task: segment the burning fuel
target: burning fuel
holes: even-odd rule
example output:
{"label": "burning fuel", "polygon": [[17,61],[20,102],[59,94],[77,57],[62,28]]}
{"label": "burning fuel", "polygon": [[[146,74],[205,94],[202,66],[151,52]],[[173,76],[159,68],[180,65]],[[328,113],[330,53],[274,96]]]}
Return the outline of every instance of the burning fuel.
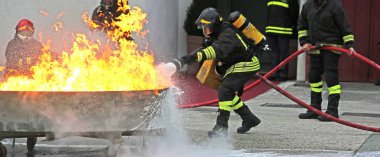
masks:
{"label": "burning fuel", "polygon": [[[111,42],[103,43],[100,40],[91,42],[85,34],[73,34],[72,47],[67,51],[60,52],[58,56],[53,56],[50,49],[51,41],[44,43],[43,54],[39,59],[41,61],[30,69],[33,73],[31,77],[20,75],[10,77],[4,82],[0,83],[0,90],[25,91],[119,91],[142,90],[161,89],[170,86],[170,81],[166,79],[155,70],[153,53],[146,50],[137,50],[138,44],[133,40],[128,39],[126,35],[130,38],[131,34],[138,36],[145,36],[149,31],[143,28],[147,22],[146,18],[147,14],[140,8],[127,5],[127,0],[119,0],[119,11],[128,12],[120,15],[110,22],[105,21],[106,25],[114,29],[107,29],[91,20],[88,13],[83,14],[82,18],[89,27],[95,31],[104,31]],[[57,31],[61,30],[65,23],[58,21],[51,27]],[[45,16],[48,16],[47,11],[41,10],[40,13]],[[65,15],[63,12],[57,16],[58,19]],[[43,31],[37,34],[42,39]]]}

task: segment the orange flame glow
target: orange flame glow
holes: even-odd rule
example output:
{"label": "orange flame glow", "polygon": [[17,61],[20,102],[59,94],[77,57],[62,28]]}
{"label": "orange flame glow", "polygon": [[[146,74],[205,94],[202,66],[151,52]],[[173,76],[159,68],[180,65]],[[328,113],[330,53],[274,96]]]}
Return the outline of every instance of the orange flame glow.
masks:
{"label": "orange flame glow", "polygon": [[62,29],[63,27],[63,23],[60,21],[58,21],[54,23],[52,27],[55,31],[58,31]]}
{"label": "orange flame glow", "polygon": [[[153,53],[146,51],[137,49],[138,45],[132,40],[128,40],[122,37],[127,33],[132,33],[136,35],[146,34],[148,31],[143,29],[146,20],[147,14],[143,12],[141,8],[135,7],[125,6],[118,9],[129,9],[129,13],[120,15],[117,21],[110,23],[115,29],[106,32],[109,38],[118,43],[114,45],[108,44],[103,44],[99,41],[90,41],[85,34],[75,34],[73,43],[70,51],[64,52],[56,59],[52,59],[50,48],[50,44],[44,44],[44,55],[40,58],[41,62],[30,69],[34,72],[32,79],[25,76],[16,76],[8,78],[6,82],[0,83],[0,89],[4,90],[25,91],[119,91],[142,90],[149,90],[166,88],[170,85],[170,81],[162,77],[160,73],[155,71]],[[89,24],[90,28],[96,29],[101,27],[92,22],[87,13],[82,16],[85,22]],[[125,0],[119,0],[119,3],[127,1]]]}
{"label": "orange flame glow", "polygon": [[45,17],[49,15],[47,11],[43,10],[40,10],[40,14],[43,16],[45,16]]}

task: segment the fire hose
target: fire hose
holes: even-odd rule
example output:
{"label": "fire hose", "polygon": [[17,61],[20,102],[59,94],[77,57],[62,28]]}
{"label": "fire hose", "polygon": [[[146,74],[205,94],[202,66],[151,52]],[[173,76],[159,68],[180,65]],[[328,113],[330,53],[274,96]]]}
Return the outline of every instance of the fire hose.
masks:
{"label": "fire hose", "polygon": [[[267,79],[270,76],[279,69],[297,56],[303,53],[305,51],[301,50],[298,50],[283,61],[273,69],[265,75],[263,76],[257,73],[256,76],[260,79],[249,85],[243,90],[246,91],[254,87],[263,81],[268,85],[288,98],[300,105],[314,112],[319,115],[327,118],[338,123],[355,128],[363,130],[371,131],[376,132],[380,132],[380,128],[371,127],[353,123],[332,116],[314,108],[308,104],[289,93],[284,90]],[[374,62],[358,53],[353,53],[352,56],[370,65],[376,69],[380,71],[380,66]],[[312,49],[319,49],[326,50],[337,51],[348,54],[350,53],[350,51],[345,49],[331,46],[323,46],[321,47],[312,47]],[[212,100],[204,102],[180,106],[180,108],[191,108],[195,107],[206,106],[217,102],[217,98],[216,100]]]}
{"label": "fire hose", "polygon": [[[299,55],[303,53],[303,50],[298,50],[287,58],[274,68],[266,74],[265,73],[264,77],[267,78],[277,71],[283,66],[285,65],[293,59]],[[204,106],[207,106],[218,102],[218,100],[216,99],[213,100],[197,103],[182,105],[181,105],[178,107],[184,109],[187,108],[192,108]],[[261,81],[260,79],[256,81],[244,88],[244,91],[246,91],[256,86],[260,83],[261,83]]]}

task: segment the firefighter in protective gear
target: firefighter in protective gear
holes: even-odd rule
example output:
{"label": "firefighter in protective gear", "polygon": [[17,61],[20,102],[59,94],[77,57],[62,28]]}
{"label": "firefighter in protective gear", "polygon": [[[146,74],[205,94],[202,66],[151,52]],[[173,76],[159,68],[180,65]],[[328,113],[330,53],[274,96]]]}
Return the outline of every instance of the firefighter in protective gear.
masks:
{"label": "firefighter in protective gear", "polygon": [[[114,30],[113,26],[110,24],[114,21],[120,21],[116,18],[123,14],[128,14],[129,10],[123,11],[125,10],[119,9],[117,8],[122,7],[125,5],[129,5],[127,0],[125,4],[121,2],[119,4],[119,0],[101,0],[100,5],[94,9],[93,13],[92,14],[92,21],[96,23],[97,25],[102,26],[98,28],[105,32]],[[132,40],[131,34],[127,32],[124,36],[127,40]]]}
{"label": "firefighter in protective gear", "polygon": [[[299,11],[299,7],[298,0],[268,0],[267,7],[268,5],[267,21],[266,32],[268,41],[272,49],[272,66],[274,67],[276,66],[288,57],[289,53],[289,43],[291,38],[296,38],[297,23]],[[288,76],[288,64],[279,69],[276,73],[269,78],[271,80],[287,80]]]}
{"label": "firefighter in protective gear", "polygon": [[[300,43],[304,50],[310,54],[310,63],[309,78],[311,89],[311,106],[319,110],[321,110],[322,97],[321,96],[323,83],[321,77],[323,73],[329,90],[328,105],[326,112],[327,113],[339,119],[338,108],[341,91],[341,87],[339,83],[338,65],[340,56],[341,53],[327,50],[320,50],[310,51],[310,45],[330,45],[339,47],[343,47],[350,50],[351,54],[355,53],[354,46],[354,36],[344,11],[343,6],[340,0],[309,0],[304,5],[300,15],[298,26],[298,34]],[[308,110],[307,112],[299,115],[299,119],[308,119],[317,118],[321,121],[331,121],[330,119],[320,116],[313,112]]]}
{"label": "firefighter in protective gear", "polygon": [[16,27],[16,33],[14,38],[8,43],[5,54],[6,60],[6,65],[4,73],[5,79],[7,79],[11,76],[19,76],[21,75],[31,77],[32,75],[31,67],[36,64],[39,60],[39,58],[42,54],[42,44],[33,38],[34,30],[34,25],[30,20],[24,19],[19,21]]}
{"label": "firefighter in protective gear", "polygon": [[253,78],[260,67],[259,61],[250,50],[251,48],[245,40],[240,31],[233,27],[230,23],[222,22],[222,18],[214,8],[205,8],[195,23],[199,28],[203,30],[203,34],[207,37],[212,38],[212,45],[198,49],[192,53],[172,62],[180,69],[185,64],[193,62],[199,62],[212,59],[217,62],[217,72],[223,75],[222,82],[218,90],[219,109],[215,127],[207,133],[211,137],[220,137],[227,136],[228,132],[228,122],[230,115],[230,111],[233,110],[242,118],[242,126],[237,129],[237,133],[245,133],[260,123],[260,119],[255,116],[240,98],[245,84],[249,79]]}

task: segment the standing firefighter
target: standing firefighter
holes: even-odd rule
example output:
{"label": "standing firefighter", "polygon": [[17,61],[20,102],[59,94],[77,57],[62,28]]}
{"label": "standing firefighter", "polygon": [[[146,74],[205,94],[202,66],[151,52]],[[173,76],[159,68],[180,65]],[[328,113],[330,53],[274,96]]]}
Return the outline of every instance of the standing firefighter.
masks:
{"label": "standing firefighter", "polygon": [[230,111],[233,109],[242,119],[242,126],[237,129],[237,132],[241,134],[245,133],[260,123],[260,119],[255,116],[240,98],[243,92],[244,84],[250,79],[254,77],[256,73],[260,68],[259,60],[254,55],[252,49],[245,40],[243,34],[230,23],[226,22],[222,22],[222,18],[214,8],[206,8],[200,15],[196,22],[199,28],[203,29],[203,34],[213,41],[209,46],[197,50],[192,53],[181,58],[173,62],[179,70],[184,64],[195,62],[200,62],[213,59],[217,64],[216,70],[224,76],[218,90],[219,108],[216,124],[212,130],[208,132],[209,137],[223,137],[228,135],[228,122],[230,115]]}
{"label": "standing firefighter", "polygon": [[[311,89],[311,106],[319,110],[321,110],[322,97],[321,96],[323,83],[321,77],[323,73],[329,90],[328,105],[326,113],[338,118],[339,117],[338,108],[341,91],[341,87],[339,83],[338,65],[340,56],[340,53],[334,51],[324,50],[320,50],[310,51],[310,46],[322,44],[327,45],[331,45],[339,47],[343,47],[350,50],[351,54],[355,53],[354,46],[354,36],[352,32],[341,2],[340,0],[309,0],[304,5],[299,20],[298,31],[300,44],[306,52],[310,52],[310,65],[309,78]],[[307,112],[299,115],[299,119],[308,119],[317,118],[321,121],[332,121],[329,119],[318,115],[309,110]]]}
{"label": "standing firefighter", "polygon": [[[272,60],[272,66],[274,67],[276,66],[288,57],[289,51],[289,43],[291,38],[296,38],[296,31],[299,9],[298,0],[268,0],[267,4],[268,8],[266,32],[269,43],[272,49],[272,53],[273,57]],[[280,69],[274,75],[269,78],[271,80],[288,80],[288,65],[286,65]]]}
{"label": "standing firefighter", "polygon": [[31,67],[38,62],[39,58],[42,54],[42,44],[33,38],[34,30],[34,26],[32,22],[26,19],[22,19],[24,20],[19,21],[16,27],[16,34],[14,38],[9,42],[5,52],[6,60],[5,79],[11,76],[19,76],[21,75],[31,77],[32,73]]}

